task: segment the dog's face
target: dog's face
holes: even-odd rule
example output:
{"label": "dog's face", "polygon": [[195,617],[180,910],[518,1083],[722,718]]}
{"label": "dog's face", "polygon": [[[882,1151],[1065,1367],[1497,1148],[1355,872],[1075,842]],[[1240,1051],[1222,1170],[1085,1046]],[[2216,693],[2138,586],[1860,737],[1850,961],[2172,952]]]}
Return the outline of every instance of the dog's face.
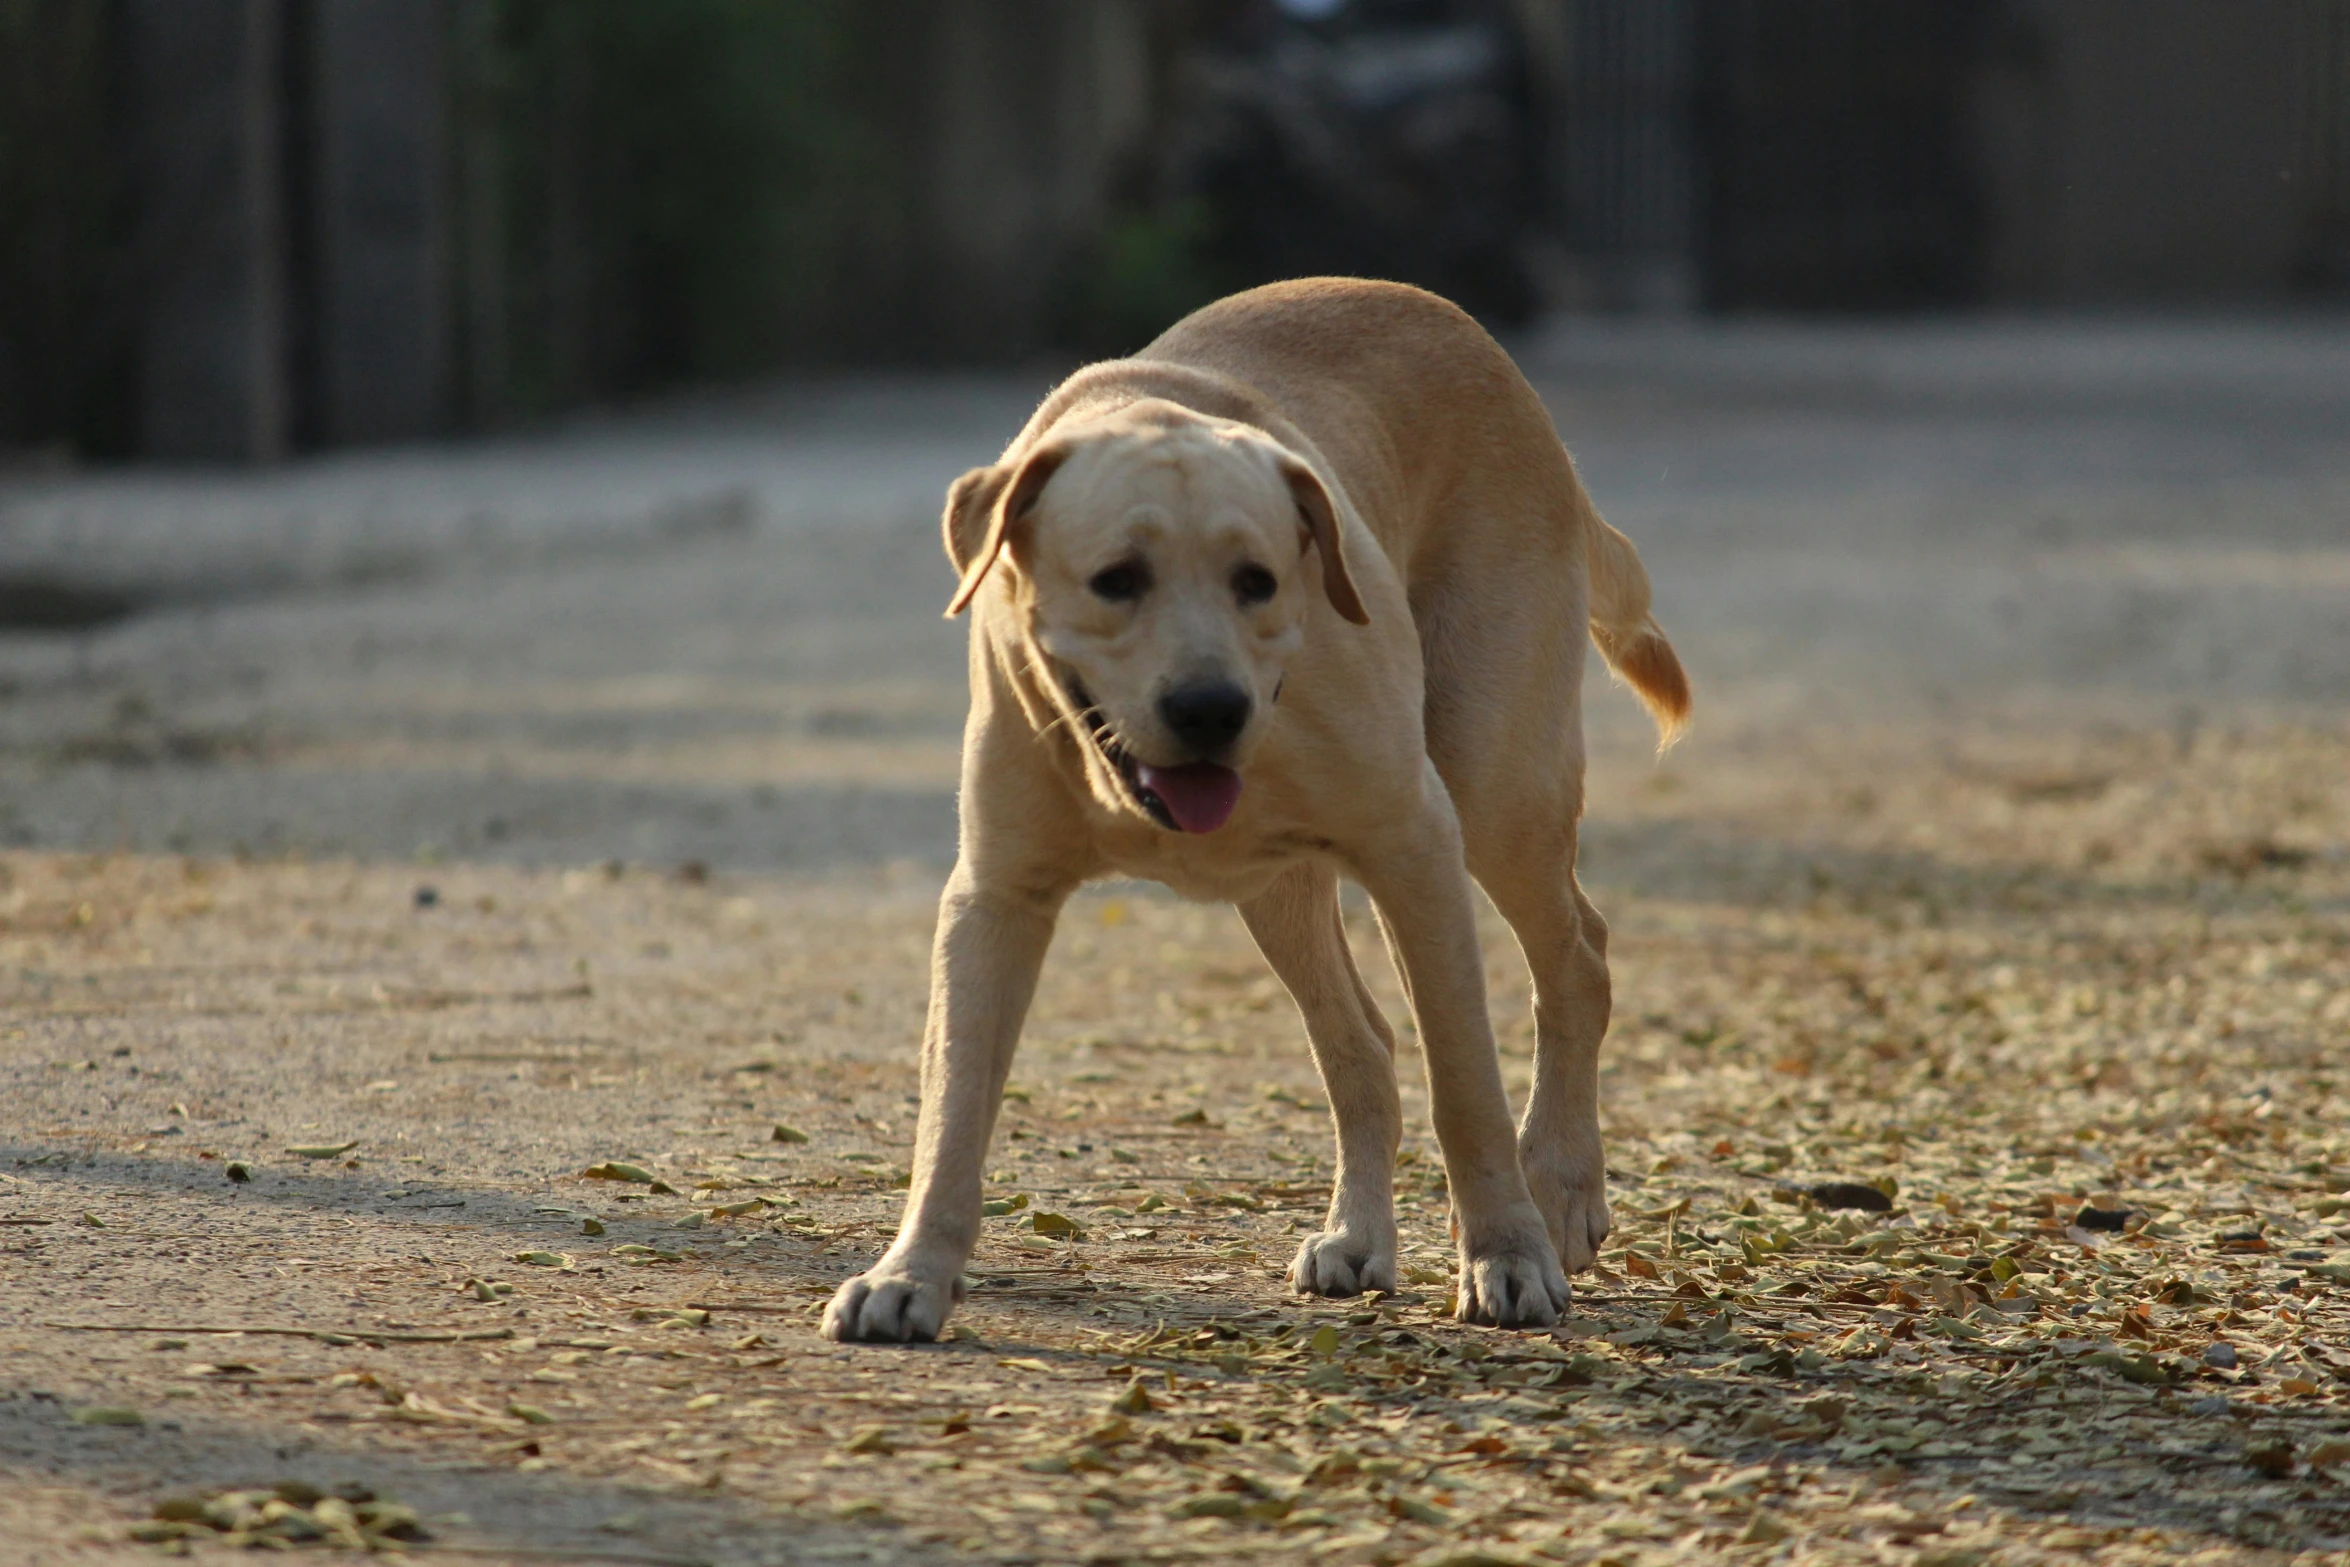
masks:
{"label": "dog's face", "polygon": [[1012,602],[1049,675],[1056,702],[1097,753],[1087,769],[1100,790],[1170,830],[1211,833],[1237,806],[1248,765],[1316,603],[1325,600],[1357,623],[1366,618],[1345,569],[1328,494],[1305,464],[1261,431],[1146,402],[1109,420],[1048,439],[1010,471],[997,466],[966,475],[949,495],[948,550],[966,575],[949,613],[966,604],[987,572],[1009,558]]}

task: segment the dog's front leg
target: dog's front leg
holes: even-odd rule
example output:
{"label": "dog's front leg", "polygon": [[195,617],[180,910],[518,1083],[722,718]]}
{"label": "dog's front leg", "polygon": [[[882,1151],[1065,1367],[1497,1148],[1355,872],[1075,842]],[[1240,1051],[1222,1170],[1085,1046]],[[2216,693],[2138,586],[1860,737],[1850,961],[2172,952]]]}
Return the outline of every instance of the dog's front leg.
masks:
{"label": "dog's front leg", "polygon": [[983,1164],[1019,1034],[1056,921],[1061,895],[1042,897],[979,888],[959,866],[942,897],[932,965],[932,993],[921,1060],[921,1098],[910,1192],[897,1239],[871,1269],[843,1285],[827,1307],[822,1330],[830,1339],[899,1342],[933,1340],[961,1295],[962,1271],[979,1236]]}
{"label": "dog's front leg", "polygon": [[1522,1170],[1488,1011],[1470,880],[1465,867],[1457,818],[1431,768],[1421,818],[1412,830],[1395,834],[1376,859],[1356,866],[1379,914],[1403,977],[1425,1057],[1436,1134],[1443,1153],[1457,1226],[1460,1318],[1499,1326],[1548,1326],[1571,1297],[1544,1218],[1531,1198]]}

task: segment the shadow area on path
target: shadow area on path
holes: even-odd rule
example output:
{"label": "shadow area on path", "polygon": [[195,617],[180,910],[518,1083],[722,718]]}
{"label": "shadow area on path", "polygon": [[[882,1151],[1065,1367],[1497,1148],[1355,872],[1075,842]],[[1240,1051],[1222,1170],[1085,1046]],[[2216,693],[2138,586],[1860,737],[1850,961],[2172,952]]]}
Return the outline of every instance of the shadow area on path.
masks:
{"label": "shadow area on path", "polygon": [[[303,774],[280,794],[272,783],[288,774],[224,767],[199,771],[83,768],[75,820],[25,821],[27,815],[56,817],[56,807],[19,809],[16,838],[145,853],[300,855],[405,860],[426,849],[438,856],[541,869],[615,861],[762,877],[911,864],[944,873],[953,863],[958,829],[952,787],[828,782],[731,786],[384,771]],[[1959,859],[1926,850],[1879,849],[1763,832],[1733,818],[1625,818],[1597,814],[1582,822],[1580,870],[1586,882],[1625,895],[1752,909],[1814,907],[1826,893],[1856,906],[1911,902],[1949,910],[2171,908],[2214,891],[2231,899],[2262,888],[2296,897],[2311,911],[2340,912],[2350,901],[2322,885],[2329,862],[2260,843],[2216,846],[2206,874],[2109,875],[2022,858]],[[318,800],[332,799],[332,817],[319,821]]]}
{"label": "shadow area on path", "polygon": [[111,1514],[125,1531],[167,1496],[272,1486],[290,1479],[328,1490],[351,1484],[406,1504],[428,1519],[461,1515],[468,1521],[425,1524],[431,1536],[415,1553],[481,1560],[639,1563],[651,1567],[708,1563],[739,1567],[818,1560],[904,1559],[905,1552],[884,1535],[798,1506],[783,1508],[713,1487],[689,1492],[653,1481],[581,1475],[551,1467],[524,1474],[513,1467],[519,1436],[504,1431],[457,1438],[484,1449],[480,1457],[430,1459],[367,1441],[360,1431],[331,1434],[308,1422],[168,1417],[134,1428],[80,1425],[53,1395],[18,1384],[0,1388],[0,1451],[11,1487],[70,1486],[97,1498],[85,1525]]}
{"label": "shadow area on path", "polygon": [[2174,910],[2216,895],[2232,904],[2257,906],[2272,896],[2291,896],[2308,913],[2350,910],[2350,896],[2316,889],[2324,868],[2309,857],[2271,848],[2274,859],[2262,859],[2259,844],[2228,846],[2238,861],[2203,874],[2103,875],[2027,859],[1959,859],[1923,850],[1889,850],[1755,834],[1734,823],[1694,819],[1631,822],[1601,818],[1584,822],[1579,873],[1612,897],[1648,898],[1749,909],[1810,909],[1826,901],[1857,911],[1881,911],[1902,903],[1948,913],[2075,910],[2085,915],[2115,910]]}
{"label": "shadow area on path", "polygon": [[[229,1184],[212,1165],[79,1150],[14,1138],[0,1141],[0,1160],[20,1172],[12,1181],[21,1195],[51,1194],[45,1207],[58,1212],[88,1211],[125,1187],[155,1197],[265,1204],[288,1216],[415,1227],[416,1243],[444,1253],[429,1265],[462,1272],[469,1263],[446,1255],[457,1235],[509,1260],[515,1251],[582,1251],[578,1220],[599,1194],[586,1191],[568,1216],[550,1216],[554,1193],[524,1194],[459,1179],[387,1179],[354,1172],[316,1180],[264,1168],[249,1183]],[[811,1236],[754,1225],[681,1234],[667,1214],[638,1220],[611,1218],[592,1245],[605,1248],[650,1242],[671,1254],[665,1263],[639,1267],[582,1255],[573,1270],[492,1269],[532,1285],[570,1291],[575,1300],[618,1311],[703,1306],[735,1327],[775,1322],[811,1327],[814,1306],[879,1254],[887,1234],[861,1238],[837,1258],[820,1255],[848,1232]],[[314,1320],[314,1309],[300,1306],[248,1323],[204,1320],[208,1308],[173,1299],[129,1309],[121,1319],[173,1329],[278,1325],[369,1342],[412,1329],[466,1335],[487,1342],[550,1331],[544,1311],[517,1306],[520,1296],[488,1302],[444,1294],[438,1302],[407,1302],[402,1311],[439,1308],[447,1314],[428,1323],[382,1318],[362,1323],[349,1308],[334,1321]],[[968,1269],[980,1296],[992,1303],[1072,1317],[1071,1305],[1096,1291],[1081,1270],[1065,1280],[975,1263]],[[104,1313],[50,1297],[26,1309],[16,1324],[56,1327],[70,1320],[121,1331]],[[720,1256],[701,1244],[705,1238],[766,1238],[772,1247],[740,1257]],[[878,1179],[859,1194],[829,1176],[825,1194],[839,1200],[897,1189]],[[721,1262],[749,1272],[716,1279],[707,1269]],[[706,1194],[686,1199],[688,1208],[721,1200]],[[1028,1346],[1021,1352],[1050,1355],[1058,1351]],[[124,1240],[153,1239],[134,1230]]]}
{"label": "shadow area on path", "polygon": [[423,854],[537,868],[621,861],[669,867],[692,863],[741,874],[784,874],[907,861],[941,866],[951,863],[957,837],[952,788],[853,783],[692,785],[424,771],[248,769],[131,769],[82,766],[54,779],[68,786],[19,803],[0,823],[17,847],[102,847],[137,853],[300,855],[402,860]]}

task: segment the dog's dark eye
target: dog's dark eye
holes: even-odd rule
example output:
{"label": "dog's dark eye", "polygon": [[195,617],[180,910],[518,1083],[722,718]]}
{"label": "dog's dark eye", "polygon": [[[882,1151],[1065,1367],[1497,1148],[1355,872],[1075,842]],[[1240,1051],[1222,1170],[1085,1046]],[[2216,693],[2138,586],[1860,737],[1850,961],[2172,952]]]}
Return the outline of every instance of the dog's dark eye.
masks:
{"label": "dog's dark eye", "polygon": [[1089,589],[1099,597],[1110,602],[1130,602],[1141,597],[1151,584],[1148,568],[1138,562],[1123,562],[1096,573],[1088,582]]}
{"label": "dog's dark eye", "polygon": [[1237,569],[1232,578],[1233,591],[1243,605],[1256,605],[1269,601],[1277,591],[1277,580],[1269,570],[1250,563]]}

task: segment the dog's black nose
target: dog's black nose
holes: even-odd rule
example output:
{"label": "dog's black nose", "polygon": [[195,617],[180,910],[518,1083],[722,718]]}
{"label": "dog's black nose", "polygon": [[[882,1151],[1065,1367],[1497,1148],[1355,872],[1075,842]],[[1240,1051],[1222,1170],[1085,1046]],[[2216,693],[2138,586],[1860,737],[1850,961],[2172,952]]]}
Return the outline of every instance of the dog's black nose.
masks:
{"label": "dog's black nose", "polygon": [[1187,748],[1203,756],[1222,750],[1240,734],[1252,713],[1252,699],[1244,689],[1227,681],[1192,683],[1164,694],[1158,703],[1161,718],[1176,738]]}

